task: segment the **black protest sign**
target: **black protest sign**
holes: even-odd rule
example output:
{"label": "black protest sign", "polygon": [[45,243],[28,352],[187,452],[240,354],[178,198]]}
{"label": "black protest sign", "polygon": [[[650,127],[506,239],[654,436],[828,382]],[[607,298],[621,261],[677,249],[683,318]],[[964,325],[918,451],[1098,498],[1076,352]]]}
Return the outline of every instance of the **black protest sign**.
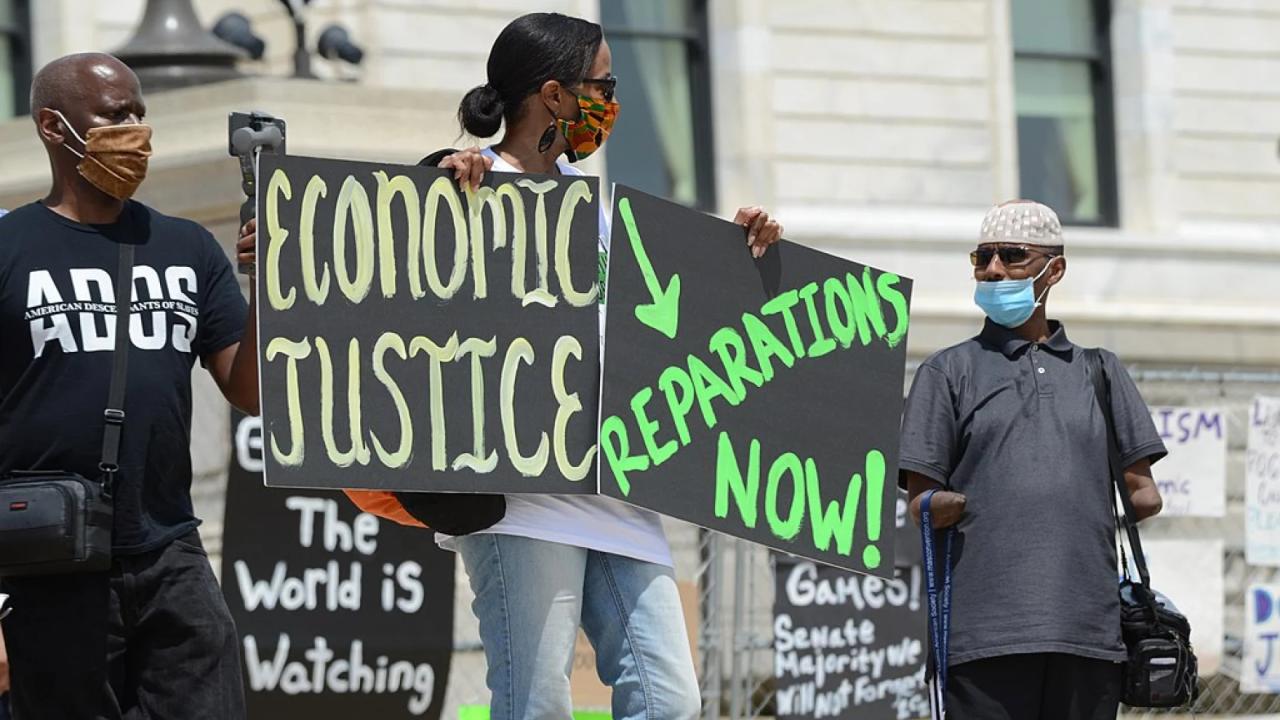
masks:
{"label": "black protest sign", "polygon": [[774,645],[777,716],[780,720],[831,718],[857,718],[861,720],[906,720],[929,716],[928,690],[925,682],[927,654],[927,600],[923,593],[922,570],[919,566],[899,569],[893,579],[855,574],[810,562],[796,562],[779,555],[775,557]]}
{"label": "black protest sign", "polygon": [[454,593],[454,554],[435,548],[432,531],[408,528],[361,513],[339,492],[274,489],[262,485],[262,427],[258,417],[233,420],[234,448],[227,491],[222,554],[222,588],[239,633],[249,717],[262,719],[303,717],[318,720],[361,717],[440,719],[452,652]]}
{"label": "black protest sign", "polygon": [[899,427],[902,404],[910,280],[784,241],[755,261],[748,252],[744,228],[617,185],[610,248],[600,453],[600,492],[646,508],[791,553],[862,572],[891,574]]}
{"label": "black protest sign", "polygon": [[599,208],[595,178],[488,174],[480,191],[462,190],[445,170],[298,157],[263,156],[258,187],[258,307],[262,409],[266,430],[266,479],[271,486],[514,493],[526,492],[593,493],[599,353]]}

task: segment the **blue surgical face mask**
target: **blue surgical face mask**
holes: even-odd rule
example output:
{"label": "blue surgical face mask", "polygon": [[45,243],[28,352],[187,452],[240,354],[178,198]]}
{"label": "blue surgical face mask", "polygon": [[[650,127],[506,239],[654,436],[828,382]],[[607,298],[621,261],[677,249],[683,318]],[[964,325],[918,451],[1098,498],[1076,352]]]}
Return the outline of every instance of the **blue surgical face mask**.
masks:
{"label": "blue surgical face mask", "polygon": [[1021,326],[1031,318],[1048,288],[1037,298],[1034,293],[1034,284],[1052,265],[1054,258],[1050,260],[1036,277],[1014,280],[990,281],[977,281],[973,300],[993,322],[1011,329]]}

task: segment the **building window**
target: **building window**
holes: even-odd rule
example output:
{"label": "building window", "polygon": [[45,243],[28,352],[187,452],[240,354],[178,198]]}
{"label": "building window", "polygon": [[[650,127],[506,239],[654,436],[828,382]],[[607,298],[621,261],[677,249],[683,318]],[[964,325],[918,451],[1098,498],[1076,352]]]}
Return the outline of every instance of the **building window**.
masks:
{"label": "building window", "polygon": [[1116,225],[1118,219],[1109,27],[1111,14],[1109,0],[1012,0],[1015,89],[1021,196],[1043,202],[1056,210],[1064,223],[1087,225]]}
{"label": "building window", "polygon": [[708,62],[706,0],[601,0],[602,24],[612,52],[614,74],[618,77],[618,96],[622,106],[617,131],[604,146],[610,179],[702,210],[711,211],[715,204],[712,146],[710,77]]}
{"label": "building window", "polygon": [[0,0],[0,120],[29,113],[29,91],[32,71],[31,63],[29,11],[29,0]]}

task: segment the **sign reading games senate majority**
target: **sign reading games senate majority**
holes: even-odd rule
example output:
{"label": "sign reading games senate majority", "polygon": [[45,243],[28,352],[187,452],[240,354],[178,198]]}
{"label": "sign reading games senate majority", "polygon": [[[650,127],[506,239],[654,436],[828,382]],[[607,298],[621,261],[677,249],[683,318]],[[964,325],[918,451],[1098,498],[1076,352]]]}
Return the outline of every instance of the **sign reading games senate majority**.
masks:
{"label": "sign reading games senate majority", "polygon": [[606,305],[608,309],[600,443],[601,492],[653,510],[795,554],[861,572],[892,576],[898,442],[903,392],[911,280],[783,241],[755,261],[746,249],[744,228],[616,185]]}
{"label": "sign reading games senate majority", "polygon": [[431,168],[263,155],[259,173],[259,343],[267,484],[275,486],[516,493],[522,492],[593,493],[598,384],[599,207],[596,178],[489,174],[480,191],[462,190],[449,172]]}
{"label": "sign reading games senate majority", "polygon": [[927,607],[921,566],[899,568],[895,578],[889,579],[848,573],[835,568],[797,560],[775,554],[774,650],[777,717],[781,720],[810,720],[818,718],[869,720],[911,720],[929,716],[929,699],[926,685]]}

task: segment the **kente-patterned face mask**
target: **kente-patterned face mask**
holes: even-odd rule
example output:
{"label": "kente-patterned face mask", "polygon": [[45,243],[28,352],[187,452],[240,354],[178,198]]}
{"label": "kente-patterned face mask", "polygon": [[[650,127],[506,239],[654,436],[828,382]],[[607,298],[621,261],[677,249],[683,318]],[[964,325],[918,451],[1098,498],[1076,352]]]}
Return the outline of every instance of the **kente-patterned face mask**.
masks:
{"label": "kente-patterned face mask", "polygon": [[616,99],[605,101],[590,97],[579,95],[580,118],[573,121],[559,120],[562,131],[570,147],[565,154],[569,162],[576,162],[590,156],[601,147],[609,135],[619,112],[619,103]]}

